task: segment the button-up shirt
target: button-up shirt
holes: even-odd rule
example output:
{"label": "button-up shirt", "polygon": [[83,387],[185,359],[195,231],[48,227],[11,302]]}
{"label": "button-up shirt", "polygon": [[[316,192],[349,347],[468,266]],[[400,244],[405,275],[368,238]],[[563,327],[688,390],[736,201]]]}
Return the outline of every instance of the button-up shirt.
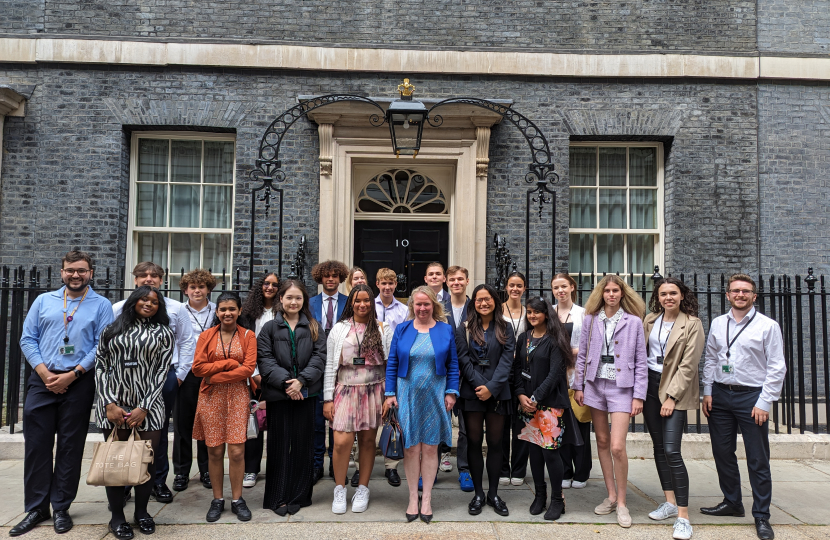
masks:
{"label": "button-up shirt", "polygon": [[[711,396],[713,383],[757,387],[762,389],[755,407],[768,412],[772,403],[779,399],[786,371],[781,330],[777,322],[757,312],[754,307],[738,323],[731,310],[726,314],[715,318],[712,322],[707,342],[703,375],[704,395]],[[728,348],[726,336],[727,324],[729,331],[729,338],[733,341],[732,346]],[[723,372],[723,366],[727,364],[732,366],[732,373]],[[730,358],[726,357],[727,349],[730,353]],[[743,330],[740,336],[735,338]]]}
{"label": "button-up shirt", "polygon": [[328,322],[327,315],[329,302],[331,302],[333,315],[332,323],[331,327],[338,322],[337,312],[338,306],[338,293],[332,296],[327,295],[325,292],[322,292],[322,308],[320,321],[322,326],[325,330],[329,330],[332,328],[327,327]]}
{"label": "button-up shirt", "polygon": [[[197,340],[199,334],[194,334],[190,316],[183,304],[165,296],[166,309],[170,320],[169,325],[175,336],[174,350],[171,363],[175,367],[178,380],[183,381],[191,369]],[[116,318],[121,314],[125,300],[112,305],[113,314]]]}
{"label": "button-up shirt", "polygon": [[447,295],[446,291],[442,288],[436,295],[438,302],[443,302]]}
{"label": "button-up shirt", "polygon": [[[614,355],[614,334],[617,325],[625,312],[621,306],[616,313],[611,317],[607,317],[604,309],[600,310],[598,318],[604,325],[604,336],[602,350],[603,355]],[[600,362],[597,373],[597,377],[612,380],[616,380],[616,372],[615,363],[604,363]]]}
{"label": "button-up shirt", "polygon": [[[107,299],[95,293],[90,286],[85,299],[81,302],[82,295],[75,299],[67,299],[65,313],[64,308],[64,298],[65,286],[58,290],[41,294],[36,298],[28,312],[24,322],[20,342],[21,349],[32,369],[43,363],[51,371],[71,371],[79,365],[86,371],[93,370],[97,345],[102,331],[114,320],[110,303]],[[67,344],[75,346],[75,353],[68,355],[61,355],[58,347],[64,347],[64,336],[70,338]],[[64,327],[64,314],[71,315],[73,320]]]}
{"label": "button-up shirt", "polygon": [[405,321],[408,314],[408,308],[403,304],[393,297],[392,302],[388,307],[383,304],[380,294],[375,298],[375,307],[378,320],[390,326],[393,334],[397,325]]}
{"label": "button-up shirt", "polygon": [[212,326],[213,319],[216,313],[216,305],[212,302],[209,301],[206,306],[199,310],[197,310],[191,306],[188,302],[183,305],[189,316],[194,337],[198,340],[198,336],[205,330],[206,330]]}

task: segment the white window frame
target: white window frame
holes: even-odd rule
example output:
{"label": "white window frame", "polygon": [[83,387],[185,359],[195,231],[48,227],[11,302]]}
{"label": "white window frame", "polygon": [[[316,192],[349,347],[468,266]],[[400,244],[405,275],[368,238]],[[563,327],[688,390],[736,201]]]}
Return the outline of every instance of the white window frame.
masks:
{"label": "white window frame", "polygon": [[[596,183],[593,187],[585,186],[571,186],[569,181],[569,196],[575,189],[593,189],[597,193],[596,204],[597,228],[570,228],[570,206],[569,209],[569,247],[571,234],[588,234],[593,235],[593,274],[602,275],[597,270],[597,235],[620,234],[624,236],[623,259],[624,269],[613,269],[613,273],[619,271],[621,276],[626,271],[625,276],[631,275],[628,271],[628,234],[655,235],[654,256],[654,264],[664,268],[664,243],[665,239],[664,198],[664,183],[665,177],[663,144],[658,142],[597,141],[570,142],[570,147],[629,148],[655,148],[657,164],[656,192],[657,204],[656,211],[656,229],[636,229],[600,228],[600,203],[599,190],[607,187],[611,189],[624,189],[620,187],[608,186],[599,186],[599,162],[596,167],[597,173]],[[626,151],[626,220],[629,225],[631,221],[630,208],[630,173],[629,152]],[[591,272],[582,272],[582,276],[590,276]],[[570,271],[571,275],[576,276],[580,273]],[[646,276],[650,276],[653,270],[646,272]],[[634,276],[642,276],[642,271]],[[633,189],[644,189],[638,186]]]}
{"label": "white window frame", "polygon": [[[134,132],[131,137],[130,174],[128,229],[126,259],[126,275],[128,276],[138,261],[138,249],[137,234],[142,233],[164,233],[209,234],[226,234],[230,236],[229,268],[225,269],[227,279],[232,283],[234,238],[236,179],[236,135],[220,133],[166,131],[148,131],[146,132]],[[225,141],[234,143],[234,152],[233,175],[231,185],[231,205],[230,228],[149,227],[136,225],[138,164],[138,149],[140,139],[183,140],[198,140],[203,142],[202,167],[200,175],[200,186],[204,186],[204,141]],[[168,242],[167,265],[168,275],[164,278],[170,283],[171,276],[181,278],[180,268],[175,269],[170,266],[172,259],[172,242]],[[168,186],[170,182],[172,152],[168,153]],[[222,275],[222,269],[213,268],[211,273],[219,280]],[[200,248],[200,260],[204,259],[204,242]],[[131,288],[132,280],[127,277],[124,285]],[[167,211],[168,221],[171,211]],[[204,199],[200,196],[200,205]],[[193,269],[185,269],[186,272]]]}

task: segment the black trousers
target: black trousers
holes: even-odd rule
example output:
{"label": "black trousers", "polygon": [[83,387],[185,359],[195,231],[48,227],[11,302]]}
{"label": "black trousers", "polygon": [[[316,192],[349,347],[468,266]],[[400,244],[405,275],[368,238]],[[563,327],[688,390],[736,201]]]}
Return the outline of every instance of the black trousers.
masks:
{"label": "black trousers", "polygon": [[314,482],[314,424],[316,403],[320,400],[316,397],[302,400],[267,401],[267,424],[269,434],[267,448],[266,477],[264,495],[263,508],[272,510],[281,515],[297,512],[301,508],[311,504]]}
{"label": "black trousers", "polygon": [[502,463],[500,476],[510,478],[526,478],[529,451],[528,444],[517,437],[525,425],[516,412],[516,406],[514,406],[513,411],[505,422],[504,427],[504,432],[502,438]]}
{"label": "black trousers", "polygon": [[652,440],[655,463],[663,491],[673,491],[676,498],[677,505],[681,507],[688,507],[689,485],[689,476],[681,454],[681,447],[683,430],[686,419],[686,411],[675,409],[670,417],[661,416],[660,411],[662,407],[658,390],[662,374],[655,371],[649,370],[647,395],[643,409],[644,420]]}
{"label": "black trousers", "polygon": [[[88,372],[72,383],[64,394],[56,394],[47,389],[40,377],[33,371],[27,382],[27,395],[23,411],[24,446],[25,450],[24,467],[24,499],[26,513],[37,509],[48,510],[50,505],[55,511],[68,509],[76,496],[81,475],[83,453],[95,391],[94,373]],[[53,457],[53,448],[57,439],[56,453]]]}
{"label": "black trousers", "polygon": [[580,482],[585,482],[589,479],[592,466],[592,453],[590,441],[591,421],[587,422],[577,422],[577,427],[585,444],[581,446],[577,446],[570,444],[563,444],[559,451],[561,459],[563,463],[563,479],[568,479]]}
{"label": "black trousers", "polygon": [[[174,474],[189,477],[193,459],[192,443],[193,439],[192,435],[200,388],[202,379],[189,372],[185,379],[179,387],[173,410],[174,438],[173,445],[173,460]],[[204,441],[197,441],[197,464],[200,475],[208,472],[208,452]]]}
{"label": "black trousers", "polygon": [[769,519],[772,487],[770,466],[769,431],[768,421],[759,427],[752,418],[751,412],[756,403],[761,391],[737,392],[723,388],[716,383],[712,390],[712,408],[709,417],[710,438],[721,489],[727,502],[736,509],[743,509],[739,469],[736,455],[737,433],[739,426],[743,438],[753,499],[752,515],[756,518]]}

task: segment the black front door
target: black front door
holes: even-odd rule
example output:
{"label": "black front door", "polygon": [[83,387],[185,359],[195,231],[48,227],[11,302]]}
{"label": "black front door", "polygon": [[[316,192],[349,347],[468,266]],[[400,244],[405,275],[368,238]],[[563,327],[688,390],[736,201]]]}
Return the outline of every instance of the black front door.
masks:
{"label": "black front door", "polygon": [[408,297],[412,289],[424,283],[427,265],[436,261],[447,267],[448,257],[448,222],[355,221],[354,264],[366,271],[369,284],[377,295],[376,274],[380,268],[390,268],[398,274],[398,284],[397,297]]}

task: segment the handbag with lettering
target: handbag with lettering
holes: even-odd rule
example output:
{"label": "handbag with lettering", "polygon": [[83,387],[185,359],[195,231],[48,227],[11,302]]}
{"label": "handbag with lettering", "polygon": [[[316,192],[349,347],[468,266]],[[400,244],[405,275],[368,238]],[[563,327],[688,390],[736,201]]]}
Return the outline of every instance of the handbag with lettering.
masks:
{"label": "handbag with lettering", "polygon": [[135,486],[143,484],[151,479],[148,468],[154,459],[154,454],[151,441],[147,440],[141,440],[135,427],[126,441],[119,441],[117,435],[117,429],[113,429],[108,438],[105,442],[95,442],[92,461],[87,478],[87,484],[95,486]]}
{"label": "handbag with lettering", "polygon": [[380,438],[380,447],[384,457],[394,460],[400,460],[404,458],[403,434],[397,416],[397,407],[390,407],[385,418]]}

